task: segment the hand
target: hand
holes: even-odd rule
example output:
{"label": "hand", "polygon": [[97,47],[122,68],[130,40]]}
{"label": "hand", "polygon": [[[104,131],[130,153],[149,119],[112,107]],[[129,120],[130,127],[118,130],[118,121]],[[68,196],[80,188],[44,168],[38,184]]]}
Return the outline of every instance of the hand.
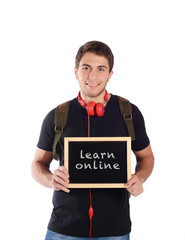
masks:
{"label": "hand", "polygon": [[71,192],[70,191],[68,188],[69,180],[69,175],[66,168],[64,166],[60,166],[59,168],[55,170],[52,176],[52,185],[54,189],[58,191],[62,190],[67,193]]}
{"label": "hand", "polygon": [[128,192],[132,195],[136,197],[137,196],[141,194],[141,192],[142,194],[144,190],[143,187],[142,182],[136,175],[132,175],[132,176],[129,181],[124,185],[128,187],[126,188]]}

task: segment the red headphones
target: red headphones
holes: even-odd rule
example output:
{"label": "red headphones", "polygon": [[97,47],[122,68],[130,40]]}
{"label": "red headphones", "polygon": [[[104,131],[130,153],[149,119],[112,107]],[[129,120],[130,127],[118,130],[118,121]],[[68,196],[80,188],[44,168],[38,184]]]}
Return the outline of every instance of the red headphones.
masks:
{"label": "red headphones", "polygon": [[[82,107],[86,108],[87,112],[88,115],[90,116],[94,116],[96,111],[96,115],[99,117],[102,117],[104,114],[104,107],[103,103],[99,103],[91,102],[88,104],[86,104],[84,100],[81,98],[80,91],[78,95],[78,100]],[[105,93],[104,100],[106,104],[108,101],[108,94],[106,90],[105,89]]]}

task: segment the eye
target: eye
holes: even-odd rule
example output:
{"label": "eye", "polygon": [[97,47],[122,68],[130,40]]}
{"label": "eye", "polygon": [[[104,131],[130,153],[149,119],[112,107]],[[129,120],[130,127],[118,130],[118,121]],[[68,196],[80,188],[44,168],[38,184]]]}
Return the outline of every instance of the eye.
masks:
{"label": "eye", "polygon": [[104,72],[106,70],[104,68],[100,67],[99,70],[100,72]]}
{"label": "eye", "polygon": [[84,71],[89,71],[90,69],[90,67],[88,66],[83,66],[82,69]]}

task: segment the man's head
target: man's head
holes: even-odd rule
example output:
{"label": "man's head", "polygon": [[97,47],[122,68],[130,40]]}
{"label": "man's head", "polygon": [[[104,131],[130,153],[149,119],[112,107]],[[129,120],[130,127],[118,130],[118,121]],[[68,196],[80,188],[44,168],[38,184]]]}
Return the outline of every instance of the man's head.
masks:
{"label": "man's head", "polygon": [[112,69],[113,67],[113,55],[109,47],[105,43],[95,41],[91,41],[82,46],[79,50],[76,57],[76,65],[74,69],[76,78],[79,81],[81,97],[86,103],[91,102],[103,102],[105,94],[105,90],[106,86],[110,79],[113,73]]}
{"label": "man's head", "polygon": [[114,64],[114,57],[111,50],[105,43],[98,41],[90,41],[81,46],[78,51],[75,60],[75,65],[78,70],[79,64],[81,59],[85,53],[90,52],[100,56],[104,56],[108,61],[109,65],[109,72],[111,72]]}

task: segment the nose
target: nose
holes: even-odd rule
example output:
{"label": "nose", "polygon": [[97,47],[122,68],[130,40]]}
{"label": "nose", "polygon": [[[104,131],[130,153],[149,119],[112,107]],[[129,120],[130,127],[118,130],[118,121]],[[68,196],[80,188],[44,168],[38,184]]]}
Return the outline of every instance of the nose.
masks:
{"label": "nose", "polygon": [[89,79],[91,80],[95,80],[96,78],[97,71],[95,70],[91,70],[89,74]]}

